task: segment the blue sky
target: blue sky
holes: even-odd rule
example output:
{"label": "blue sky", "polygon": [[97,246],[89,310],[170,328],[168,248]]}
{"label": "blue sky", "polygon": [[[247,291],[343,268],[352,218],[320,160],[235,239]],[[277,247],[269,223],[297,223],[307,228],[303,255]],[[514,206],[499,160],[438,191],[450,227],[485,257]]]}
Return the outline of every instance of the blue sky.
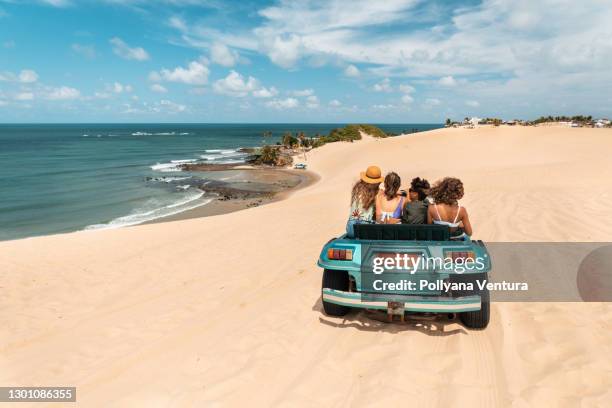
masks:
{"label": "blue sky", "polygon": [[447,117],[458,119],[468,116],[500,116],[506,118],[533,118],[546,114],[591,114],[597,117],[612,116],[612,8],[597,0],[580,2],[561,0],[526,1],[520,0],[463,1],[388,0],[320,1],[123,0],[89,1],[65,0],[28,1],[0,0],[0,122],[441,122]]}

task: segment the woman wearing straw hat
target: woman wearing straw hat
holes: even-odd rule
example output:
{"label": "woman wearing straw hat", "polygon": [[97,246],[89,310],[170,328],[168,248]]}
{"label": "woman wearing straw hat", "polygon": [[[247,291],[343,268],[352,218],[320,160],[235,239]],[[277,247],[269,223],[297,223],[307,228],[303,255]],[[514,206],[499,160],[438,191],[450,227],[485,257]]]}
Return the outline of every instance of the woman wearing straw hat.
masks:
{"label": "woman wearing straw hat", "polygon": [[354,235],[353,225],[363,223],[373,223],[375,220],[375,205],[376,197],[379,191],[380,184],[383,180],[381,169],[377,166],[369,166],[365,172],[361,172],[359,181],[352,187],[351,202],[351,209],[348,221],[346,226],[347,236],[353,239]]}

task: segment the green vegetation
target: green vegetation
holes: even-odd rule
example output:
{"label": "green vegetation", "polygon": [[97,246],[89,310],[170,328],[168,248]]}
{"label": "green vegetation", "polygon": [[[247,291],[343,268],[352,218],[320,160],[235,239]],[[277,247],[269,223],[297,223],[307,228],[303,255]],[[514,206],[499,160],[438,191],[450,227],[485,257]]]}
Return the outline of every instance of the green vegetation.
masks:
{"label": "green vegetation", "polygon": [[257,165],[285,166],[290,165],[293,161],[291,155],[291,151],[287,151],[284,146],[276,145],[266,145],[256,150],[246,161],[247,163]]}
{"label": "green vegetation", "polygon": [[[548,115],[550,116],[542,116],[539,118],[531,121],[516,119],[505,121],[499,118],[490,118],[480,119],[479,124],[486,124],[496,126],[500,126],[501,124],[516,125],[522,125],[524,126],[542,124],[540,123],[565,122],[570,122],[578,124],[578,126],[584,126],[591,127],[596,126],[600,127],[604,126],[608,127],[612,127],[612,123],[605,119],[597,121],[590,115],[558,116]],[[463,122],[456,122],[449,118],[446,119],[445,124],[446,127],[459,126],[467,124],[470,120],[470,118],[466,117]]]}
{"label": "green vegetation", "polygon": [[[314,138],[308,138],[304,132],[299,132],[294,135],[290,132],[284,133],[282,139],[274,145],[266,145],[254,152],[248,162],[252,164],[261,164],[279,166],[284,166],[292,163],[291,155],[295,153],[295,148],[316,148],[328,143],[343,141],[351,142],[361,139],[361,131],[375,137],[388,137],[386,133],[376,126],[364,124],[351,124],[341,128],[332,129],[328,135],[321,135],[317,134]],[[265,137],[272,133],[264,132]]]}
{"label": "green vegetation", "polygon": [[487,118],[481,120],[480,123],[481,124],[491,124],[495,126],[500,126],[503,122],[503,120],[499,118],[491,118],[487,117]]}
{"label": "green vegetation", "polygon": [[275,165],[278,159],[279,154],[278,149],[269,145],[264,145],[259,152],[258,159],[257,161],[263,164]]}
{"label": "green vegetation", "polygon": [[351,142],[361,139],[361,131],[374,137],[382,138],[387,137],[386,133],[376,126],[364,124],[350,124],[342,128],[337,128],[332,130],[329,135],[320,137],[313,142],[313,147],[318,147],[327,143],[331,143],[341,141],[346,141]]}
{"label": "green vegetation", "polygon": [[286,132],[283,136],[281,144],[286,147],[291,147],[291,148],[298,145],[299,144],[299,140],[290,133],[292,132]]}
{"label": "green vegetation", "polygon": [[356,125],[361,128],[362,131],[374,137],[380,138],[384,138],[388,136],[386,133],[379,128],[375,126],[366,124],[359,124],[361,125]]}
{"label": "green vegetation", "polygon": [[543,116],[531,122],[531,123],[536,124],[550,122],[569,122],[584,123],[588,123],[592,122],[592,115],[585,116],[581,115],[576,115],[571,117],[565,116],[556,116],[554,117],[549,115],[548,117]]}

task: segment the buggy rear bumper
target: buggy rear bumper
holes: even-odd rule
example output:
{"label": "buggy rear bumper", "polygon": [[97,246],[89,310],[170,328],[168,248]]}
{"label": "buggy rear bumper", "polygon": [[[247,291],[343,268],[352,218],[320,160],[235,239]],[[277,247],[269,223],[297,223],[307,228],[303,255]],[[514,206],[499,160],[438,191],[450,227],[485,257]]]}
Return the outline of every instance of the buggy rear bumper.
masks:
{"label": "buggy rear bumper", "polygon": [[417,312],[430,312],[437,313],[450,312],[455,313],[473,311],[477,311],[481,309],[481,298],[477,295],[458,297],[420,296],[393,294],[367,294],[356,292],[349,292],[336,290],[327,288],[323,288],[322,293],[322,298],[326,302],[349,307],[369,309],[380,309],[387,310],[390,306],[390,302],[395,303],[394,308],[403,303],[403,310]]}

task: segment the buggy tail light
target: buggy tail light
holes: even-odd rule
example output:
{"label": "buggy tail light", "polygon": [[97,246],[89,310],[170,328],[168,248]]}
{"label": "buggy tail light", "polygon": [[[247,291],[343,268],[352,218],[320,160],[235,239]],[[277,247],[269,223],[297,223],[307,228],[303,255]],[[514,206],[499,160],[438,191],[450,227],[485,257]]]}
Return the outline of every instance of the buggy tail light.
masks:
{"label": "buggy tail light", "polygon": [[344,249],[330,248],[327,253],[328,259],[333,260],[347,260],[349,261],[353,259],[353,251],[350,249]]}
{"label": "buggy tail light", "polygon": [[465,262],[469,260],[473,261],[477,258],[476,257],[475,253],[472,251],[448,251],[445,255],[446,258],[452,258],[450,259],[454,262],[460,260],[463,262]]}

